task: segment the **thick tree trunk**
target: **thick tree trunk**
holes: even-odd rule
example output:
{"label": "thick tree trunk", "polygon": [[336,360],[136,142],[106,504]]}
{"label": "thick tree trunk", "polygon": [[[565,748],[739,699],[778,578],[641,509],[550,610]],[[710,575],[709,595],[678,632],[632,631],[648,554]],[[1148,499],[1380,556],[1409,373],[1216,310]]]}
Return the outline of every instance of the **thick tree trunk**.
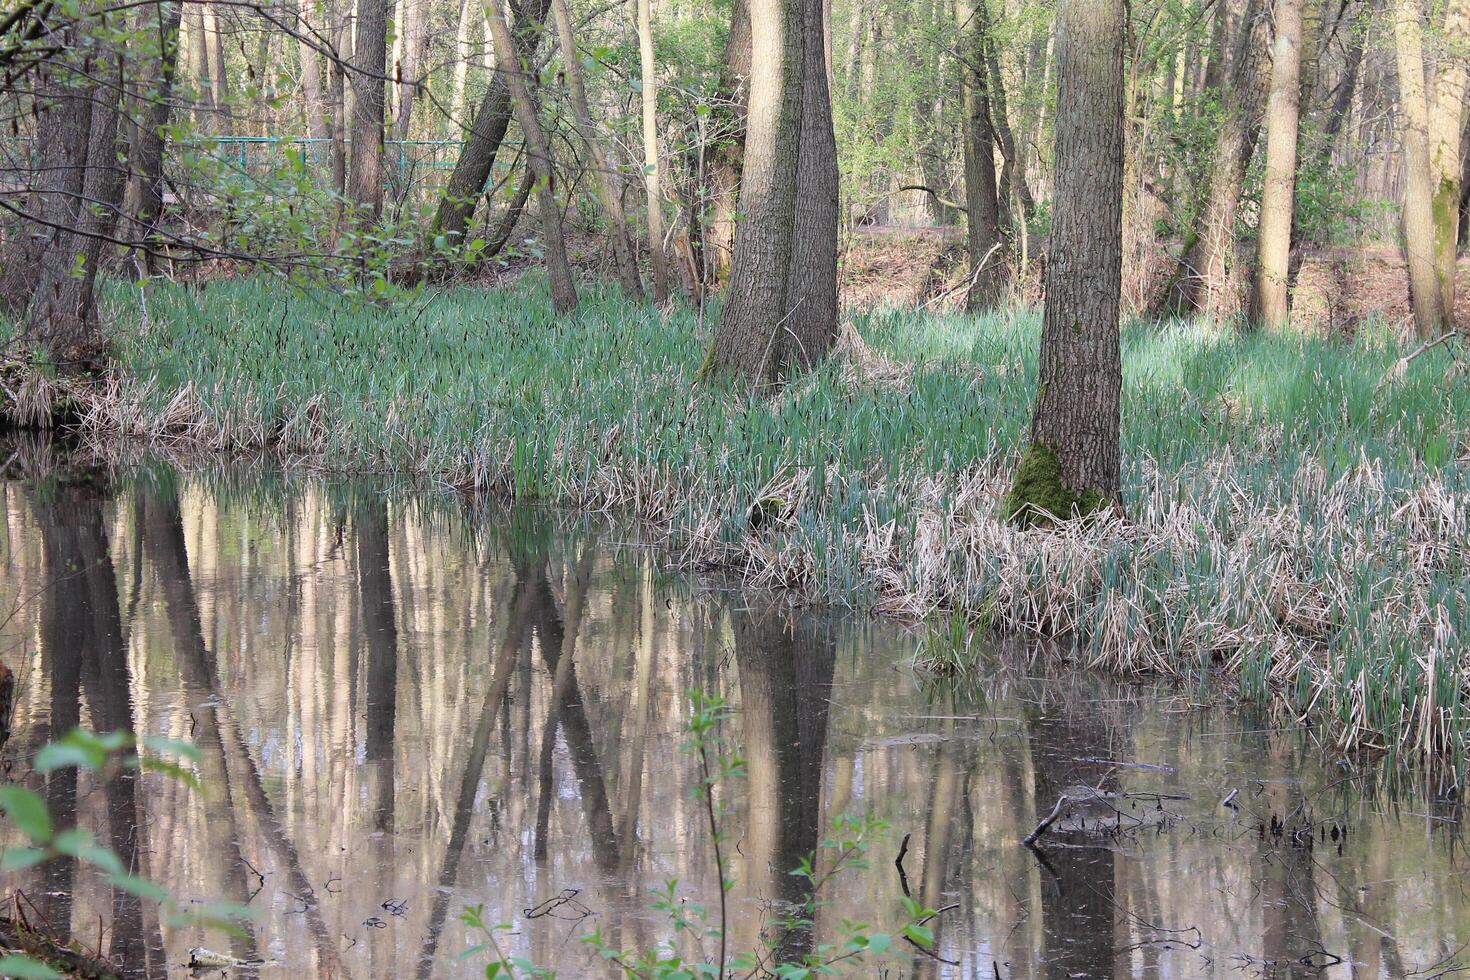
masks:
{"label": "thick tree trunk", "polygon": [[1422,39],[1422,8],[1419,0],[1395,0],[1394,23],[1399,84],[1400,122],[1404,164],[1404,199],[1402,211],[1402,227],[1409,278],[1410,295],[1416,333],[1423,340],[1442,331],[1446,318],[1436,265],[1434,206],[1434,176],[1431,152]]}
{"label": "thick tree trunk", "polygon": [[540,124],[527,80],[527,62],[522,61],[497,0],[487,0],[486,7],[496,53],[498,77],[506,80],[525,143],[528,165],[536,180],[535,193],[546,250],[546,259],[554,308],[558,314],[568,314],[576,310],[578,299],[565,249],[561,217],[554,190],[553,160],[548,139]]}
{"label": "thick tree trunk", "polygon": [[1294,209],[1294,186],[1297,156],[1303,14],[1303,0],[1276,0],[1271,86],[1267,114],[1266,166],[1259,223],[1255,302],[1255,317],[1271,330],[1285,328],[1289,321],[1288,290],[1289,259]]}
{"label": "thick tree trunk", "polygon": [[1003,282],[1005,259],[1001,233],[1001,203],[998,199],[994,161],[995,137],[991,123],[984,19],[969,0],[956,0],[955,11],[962,55],[957,60],[960,70],[965,111],[964,155],[970,285],[966,300],[966,309],[972,312],[988,310],[995,305]]}
{"label": "thick tree trunk", "polygon": [[838,165],[826,68],[822,0],[800,0],[804,8],[803,55],[803,87],[794,214],[792,256],[788,277],[787,302],[791,310],[788,327],[781,335],[781,370],[807,369],[823,359],[836,341],[838,322],[837,251],[838,217]]}
{"label": "thick tree trunk", "polygon": [[655,303],[663,304],[668,296],[668,271],[663,239],[662,195],[660,190],[661,170],[658,148],[657,109],[657,68],[654,55],[650,0],[636,0],[636,15],[638,28],[641,72],[642,124],[649,246],[652,269],[653,296]]}
{"label": "thick tree trunk", "polygon": [[1121,211],[1124,156],[1123,50],[1125,46],[1125,5],[1123,0],[1060,0],[1057,16],[1058,108],[1056,122],[1056,185],[1050,246],[1046,268],[1038,393],[1029,446],[1007,502],[1008,517],[1024,526],[1074,514],[1120,507],[1120,413],[1121,367],[1119,328],[1121,277]]}
{"label": "thick tree trunk", "polygon": [[[155,243],[158,239],[156,226],[161,216],[164,190],[163,159],[167,131],[170,119],[179,45],[179,37],[183,6],[182,0],[165,0],[152,7],[158,32],[159,64],[155,97],[145,102],[140,109],[134,153],[137,205],[133,220],[142,237]],[[150,251],[143,253],[144,268],[150,275],[158,273],[157,259]]]}
{"label": "thick tree trunk", "polygon": [[1470,79],[1470,0],[1448,0],[1441,34],[1446,50],[1435,87],[1429,135],[1430,139],[1431,176],[1433,183],[1432,213],[1435,238],[1435,268],[1438,281],[1442,319],[1441,331],[1455,330],[1456,283],[1456,265],[1458,250],[1459,208],[1462,173],[1462,137],[1466,116],[1467,83]]}
{"label": "thick tree trunk", "polygon": [[792,257],[796,185],[801,129],[803,76],[803,4],[797,0],[753,0],[749,3],[752,43],[749,104],[740,198],[741,221],[736,228],[731,278],[724,309],[704,371],[736,374],[755,384],[773,383],[778,377],[777,350],[778,334],[786,328],[789,314],[788,279]]}
{"label": "thick tree trunk", "polygon": [[351,158],[347,195],[356,207],[355,219],[361,225],[370,225],[380,217],[384,201],[383,166],[385,112],[386,32],[392,10],[392,0],[358,0],[353,59],[351,129]]}
{"label": "thick tree trunk", "polygon": [[[452,242],[462,241],[491,174],[512,113],[511,95],[504,72],[496,71],[477,110],[464,146],[438,206],[432,227],[433,235],[443,235]],[[528,61],[535,59],[551,0],[524,0],[523,4],[512,2],[512,12],[515,19],[513,33],[516,51],[524,52]]]}
{"label": "thick tree trunk", "polygon": [[628,298],[638,300],[643,298],[642,284],[629,237],[629,226],[622,204],[622,189],[592,117],[582,76],[580,57],[576,47],[572,20],[565,0],[551,0],[558,33],[569,94],[580,136],[587,150],[599,197],[609,224],[609,236],[621,289]]}

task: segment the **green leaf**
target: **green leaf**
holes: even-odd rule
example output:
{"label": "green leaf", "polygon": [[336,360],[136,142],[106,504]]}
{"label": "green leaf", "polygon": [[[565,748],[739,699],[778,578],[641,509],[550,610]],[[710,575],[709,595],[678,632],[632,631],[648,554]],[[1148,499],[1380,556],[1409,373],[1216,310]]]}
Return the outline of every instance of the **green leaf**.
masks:
{"label": "green leaf", "polygon": [[91,863],[114,875],[123,874],[126,870],[117,855],[109,849],[101,846],[85,831],[78,829],[71,829],[60,833],[56,836],[53,846],[56,851]]}
{"label": "green leaf", "polygon": [[13,954],[0,957],[0,976],[25,980],[61,980],[61,975],[50,967],[29,957]]}
{"label": "green leaf", "polygon": [[34,767],[37,772],[46,773],[59,769],[73,766],[86,769],[93,769],[98,766],[94,762],[94,756],[81,746],[62,742],[56,742],[45,745],[35,756]]}
{"label": "green leaf", "polygon": [[868,938],[868,949],[872,952],[880,955],[889,949],[891,942],[891,938],[888,934],[882,933],[876,933]]}
{"label": "green leaf", "polygon": [[168,892],[161,887],[145,879],[130,874],[112,874],[109,878],[110,883],[115,887],[150,901],[161,903],[169,898]]}
{"label": "green leaf", "polygon": [[52,823],[44,802],[38,795],[20,786],[0,786],[0,807],[15,826],[35,843],[46,843],[52,838]]}
{"label": "green leaf", "polygon": [[915,923],[905,927],[903,933],[906,937],[916,944],[926,949],[932,948],[934,941],[934,935],[932,930],[925,926]]}
{"label": "green leaf", "polygon": [[39,863],[45,859],[47,855],[46,850],[30,847],[13,847],[5,850],[0,856],[0,870],[5,872],[21,870]]}
{"label": "green leaf", "polygon": [[181,756],[195,762],[199,762],[203,758],[199,748],[190,741],[171,739],[158,736],[149,736],[143,740],[144,746],[151,751],[163,755],[174,755]]}

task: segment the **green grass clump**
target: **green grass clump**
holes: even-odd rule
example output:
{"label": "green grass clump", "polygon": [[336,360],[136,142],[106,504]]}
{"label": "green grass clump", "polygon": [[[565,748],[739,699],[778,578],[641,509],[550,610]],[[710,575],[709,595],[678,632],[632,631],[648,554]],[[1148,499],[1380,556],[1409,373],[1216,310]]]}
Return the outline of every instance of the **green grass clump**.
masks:
{"label": "green grass clump", "polygon": [[429,292],[402,308],[376,308],[291,294],[262,279],[150,291],[145,329],[131,288],[114,294],[121,381],[88,417],[94,428],[235,450],[264,448],[344,471],[366,471],[637,517],[655,526],[689,563],[737,566],[756,584],[794,587],[817,599],[926,617],[936,609],[983,610],[995,627],[1071,635],[1087,663],[1196,676],[1222,665],[1251,697],[1282,697],[1354,738],[1456,751],[1470,621],[1467,528],[1470,386],[1449,379],[1454,357],[1443,348],[1425,353],[1391,384],[1381,383],[1403,351],[1386,330],[1366,330],[1350,341],[1233,332],[1201,323],[1129,324],[1123,331],[1123,501],[1130,522],[1023,532],[1005,524],[1005,498],[1026,440],[1035,388],[1039,317],[1025,309],[977,317],[888,310],[853,317],[869,351],[908,370],[902,381],[866,379],[855,358],[834,360],[774,397],[753,397],[726,381],[694,382],[709,339],[687,310],[667,315],[591,290],[575,316],[555,318],[543,286]]}

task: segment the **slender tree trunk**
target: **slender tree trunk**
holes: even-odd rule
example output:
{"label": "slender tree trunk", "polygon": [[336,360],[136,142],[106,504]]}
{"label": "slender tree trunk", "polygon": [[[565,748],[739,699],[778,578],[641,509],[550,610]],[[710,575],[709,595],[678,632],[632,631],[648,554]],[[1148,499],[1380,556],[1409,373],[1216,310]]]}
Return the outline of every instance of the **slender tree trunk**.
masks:
{"label": "slender tree trunk", "polygon": [[642,130],[648,213],[647,217],[654,301],[659,304],[665,303],[668,295],[668,272],[663,240],[662,195],[660,189],[661,172],[658,149],[657,116],[657,81],[653,42],[650,0],[636,0],[642,83]]}
{"label": "slender tree trunk", "polygon": [[[433,234],[442,234],[451,241],[463,240],[477,205],[486,187],[512,114],[512,102],[505,72],[496,71],[477,110],[464,146],[438,206],[432,228]],[[513,32],[516,50],[524,53],[529,61],[535,59],[551,0],[524,0],[511,6],[515,20]]]}
{"label": "slender tree trunk", "polygon": [[496,52],[497,75],[506,80],[525,143],[529,168],[535,176],[535,191],[542,232],[546,245],[547,265],[554,309],[560,314],[568,314],[576,310],[578,299],[565,249],[561,217],[554,190],[553,162],[549,142],[539,120],[526,78],[530,71],[517,53],[515,43],[497,0],[486,0],[486,8]]}
{"label": "slender tree trunk", "polygon": [[325,93],[328,82],[324,79],[323,60],[313,43],[318,34],[327,35],[313,6],[318,0],[298,0],[298,18],[302,36],[297,42],[304,98],[304,113],[307,132],[313,142],[312,149],[318,152],[331,141],[331,124]]}
{"label": "slender tree trunk", "polygon": [[343,59],[346,55],[347,21],[353,0],[327,0],[329,24],[328,37],[332,47],[339,57],[325,61],[328,82],[331,153],[332,189],[339,195],[346,194],[347,152],[346,134],[347,128],[346,68]]}
{"label": "slender tree trunk", "polygon": [[221,26],[221,16],[212,3],[203,3],[203,18],[210,53],[209,62],[212,75],[211,91],[214,109],[223,131],[231,130],[230,118],[231,114],[224,36]]}
{"label": "slender tree trunk", "polygon": [[629,299],[641,300],[643,296],[642,284],[629,238],[629,226],[622,204],[622,187],[593,121],[582,76],[580,57],[576,47],[572,20],[565,0],[551,0],[556,23],[570,98],[580,135],[588,153],[599,197],[609,223],[609,237],[622,290]]}
{"label": "slender tree trunk", "polygon": [[454,71],[451,107],[455,130],[460,125],[466,110],[465,100],[469,66],[472,54],[472,43],[470,39],[470,33],[475,5],[473,0],[459,0],[459,5],[456,34]]}
{"label": "slender tree trunk", "polygon": [[1435,224],[1433,216],[1434,176],[1431,152],[1422,40],[1422,8],[1419,0],[1395,0],[1394,22],[1399,85],[1400,123],[1404,162],[1404,200],[1402,212],[1402,227],[1409,278],[1410,295],[1416,332],[1421,339],[1430,338],[1442,330],[1446,316],[1436,267]]}
{"label": "slender tree trunk", "polygon": [[205,25],[204,5],[200,3],[189,3],[187,16],[189,61],[198,89],[198,99],[195,109],[195,123],[202,133],[212,133],[215,128],[215,102],[209,52],[209,35]]}
{"label": "slender tree trunk", "polygon": [[735,374],[757,385],[777,381],[778,333],[786,329],[789,311],[788,280],[793,252],[794,210],[801,129],[803,75],[802,4],[796,0],[749,0],[752,52],[747,130],[740,193],[740,211],[744,218],[736,228],[732,269],[725,306],[704,371]]}
{"label": "slender tree trunk", "polygon": [[1271,86],[1267,114],[1266,167],[1258,230],[1255,309],[1257,320],[1270,329],[1283,329],[1289,324],[1288,277],[1294,206],[1294,186],[1297,156],[1303,13],[1303,0],[1276,0]]}
{"label": "slender tree trunk", "polygon": [[1331,160],[1333,147],[1350,113],[1357,87],[1363,57],[1365,33],[1356,23],[1346,24],[1348,34],[1344,42],[1344,62],[1341,79],[1337,87],[1321,131],[1321,142],[1316,154],[1316,166],[1320,168]]}
{"label": "slender tree trunk", "polygon": [[385,82],[387,50],[387,28],[392,12],[392,0],[358,0],[353,59],[351,130],[351,159],[347,195],[356,207],[355,219],[361,225],[372,225],[380,217],[384,201],[383,172],[385,110]]}
{"label": "slender tree trunk", "polygon": [[[153,7],[158,32],[159,54],[158,78],[155,96],[143,104],[136,133],[137,143],[133,152],[137,185],[137,207],[132,219],[143,236],[154,242],[158,241],[156,225],[161,216],[164,190],[163,157],[172,104],[183,4],[180,0],[164,0]],[[150,252],[143,252],[144,269],[151,275],[158,271],[156,258]]]}
{"label": "slender tree trunk", "polygon": [[397,93],[396,114],[394,122],[394,138],[401,141],[410,139],[413,106],[421,80],[419,76],[422,69],[423,55],[427,39],[425,28],[425,0],[400,0],[403,6],[403,36],[401,40],[402,51],[400,61],[395,67],[395,77],[397,81]]}
{"label": "slender tree trunk", "polygon": [[987,105],[991,120],[991,129],[998,141],[1003,158],[999,185],[1002,228],[1014,201],[1020,207],[1016,222],[1023,227],[1029,221],[1035,208],[1035,202],[1026,179],[1024,161],[1018,152],[1010,123],[1005,84],[986,6],[977,2],[976,13],[981,37],[977,55],[983,55],[988,74]]}
{"label": "slender tree trunk", "polygon": [[750,15],[747,0],[733,0],[731,22],[723,57],[720,94],[729,103],[721,108],[720,118],[729,120],[714,150],[711,168],[712,195],[709,231],[705,237],[710,268],[704,271],[718,281],[728,276],[733,254],[746,126],[752,51]]}
{"label": "slender tree trunk", "polygon": [[[967,240],[971,281],[966,300],[966,309],[972,312],[988,310],[996,304],[1003,279],[1005,260],[1000,223],[1001,204],[998,200],[994,160],[995,136],[991,124],[988,84],[989,79],[984,50],[986,42],[984,21],[970,0],[956,0],[955,11],[961,55],[957,60],[960,71],[965,111],[964,152]],[[973,0],[983,4],[987,0]]]}
{"label": "slender tree trunk", "polygon": [[805,9],[803,39],[803,85],[794,214],[792,256],[788,279],[787,302],[791,310],[789,327],[781,336],[781,371],[810,368],[824,358],[836,341],[838,324],[837,249],[838,219],[838,165],[826,68],[823,0],[801,0]]}
{"label": "slender tree trunk", "polygon": [[1047,513],[1061,517],[1121,507],[1120,446],[1121,360],[1119,330],[1122,249],[1121,234],[1124,152],[1124,89],[1125,5],[1123,0],[1060,0],[1057,12],[1057,55],[1056,182],[1051,239],[1045,276],[1045,297],[1037,398],[1029,446],[1007,502],[1008,517],[1024,526],[1045,521]]}
{"label": "slender tree trunk", "polygon": [[358,508],[354,516],[359,600],[367,648],[365,699],[364,782],[374,803],[374,831],[391,833],[393,829],[395,770],[395,746],[397,693],[398,637],[390,562],[387,508],[384,498],[377,494]]}
{"label": "slender tree trunk", "polygon": [[1467,115],[1467,84],[1470,80],[1470,0],[1448,0],[1441,34],[1446,50],[1439,72],[1429,124],[1431,175],[1433,182],[1432,214],[1435,238],[1435,265],[1439,288],[1442,321],[1440,330],[1446,332],[1455,330],[1456,274],[1462,170],[1462,137]]}

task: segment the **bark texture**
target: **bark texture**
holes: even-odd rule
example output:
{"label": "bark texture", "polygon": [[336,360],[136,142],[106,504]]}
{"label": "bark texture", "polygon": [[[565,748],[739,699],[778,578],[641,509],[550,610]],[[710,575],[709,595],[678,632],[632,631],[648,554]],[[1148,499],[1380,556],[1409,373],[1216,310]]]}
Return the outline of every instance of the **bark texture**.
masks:
{"label": "bark texture", "polygon": [[1404,199],[1402,211],[1402,230],[1409,277],[1410,296],[1416,333],[1423,340],[1441,331],[1446,319],[1436,266],[1435,225],[1433,214],[1434,191],[1421,24],[1422,10],[1419,0],[1396,0],[1393,11],[1400,100],[1400,125],[1404,164]]}
{"label": "bark texture", "polygon": [[985,59],[986,40],[983,17],[969,0],[959,0],[955,6],[963,57],[959,59],[965,111],[964,149],[967,243],[970,267],[970,285],[966,299],[966,309],[972,312],[987,310],[996,304],[1003,281],[1005,259],[1001,233],[1001,203],[997,195],[994,153],[996,140],[991,121],[988,68]]}
{"label": "bark texture", "polygon": [[371,224],[380,216],[384,200],[383,166],[385,106],[386,33],[393,0],[358,0],[352,76],[351,157],[347,195],[356,207],[356,219],[363,224]]}
{"label": "bark texture", "polygon": [[1120,507],[1120,413],[1121,367],[1119,325],[1121,278],[1121,233],[1124,150],[1124,0],[1060,0],[1057,17],[1058,112],[1056,119],[1056,182],[1053,225],[1045,275],[1045,300],[1037,398],[1029,446],[1007,505],[1008,517],[1024,526],[1055,517]]}
{"label": "bark texture", "polygon": [[528,69],[517,53],[514,40],[497,0],[488,0],[486,7],[497,58],[497,76],[506,80],[524,140],[529,169],[535,178],[534,192],[546,249],[546,260],[554,309],[560,314],[569,314],[577,308],[578,299],[565,247],[560,210],[555,197],[553,163],[549,141],[540,123],[527,79]]}
{"label": "bark texture", "polygon": [[656,303],[663,304],[668,297],[668,271],[663,239],[662,193],[660,188],[661,170],[658,148],[657,113],[657,70],[653,46],[651,0],[635,0],[640,52],[642,105],[641,110],[649,247],[652,270],[653,297]]}
{"label": "bark texture", "polygon": [[1267,114],[1266,167],[1258,229],[1255,307],[1256,318],[1267,328],[1282,329],[1289,323],[1288,282],[1300,109],[1303,0],[1277,0],[1275,7],[1275,38],[1272,51],[1272,75]]}
{"label": "bark texture", "polygon": [[[183,5],[179,0],[154,4],[149,16],[158,31],[159,63],[155,95],[140,107],[133,157],[137,206],[132,217],[142,236],[157,241],[156,226],[162,213],[164,185],[163,160],[166,134],[171,114]],[[149,251],[143,254],[144,269],[151,275],[158,271],[156,257]]]}
{"label": "bark texture", "polygon": [[788,325],[788,278],[793,252],[794,210],[802,112],[803,5],[795,0],[751,0],[752,57],[749,105],[740,194],[741,221],[736,228],[732,269],[726,303],[705,370],[739,375],[758,385],[777,380],[776,335]]}
{"label": "bark texture", "polygon": [[839,197],[837,156],[826,67],[823,0],[799,0],[804,8],[802,104],[794,212],[792,255],[788,276],[787,301],[791,311],[787,329],[777,337],[782,349],[780,370],[807,369],[824,358],[836,341],[838,325],[837,242]]}
{"label": "bark texture", "polygon": [[[434,234],[443,234],[452,241],[463,239],[489,179],[512,114],[511,94],[504,73],[496,72],[476,112],[464,145],[437,209],[432,228]],[[512,1],[511,6],[514,22],[512,33],[516,49],[529,59],[535,59],[540,43],[551,0],[526,0],[522,3]]]}

